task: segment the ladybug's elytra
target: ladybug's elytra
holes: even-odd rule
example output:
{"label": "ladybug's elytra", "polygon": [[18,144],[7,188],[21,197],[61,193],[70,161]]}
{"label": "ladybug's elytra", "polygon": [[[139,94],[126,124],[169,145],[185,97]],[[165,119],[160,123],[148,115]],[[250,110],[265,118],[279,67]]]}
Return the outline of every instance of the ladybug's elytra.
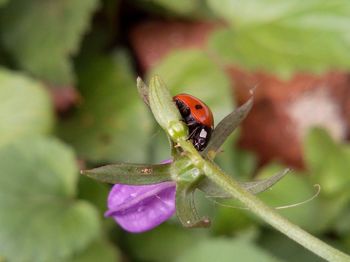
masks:
{"label": "ladybug's elytra", "polygon": [[214,124],[213,116],[211,111],[207,105],[199,99],[193,96],[186,94],[179,94],[174,97],[174,100],[177,106],[184,121],[189,129],[189,139],[191,139],[194,146],[198,151],[203,151],[208,143],[212,133]]}

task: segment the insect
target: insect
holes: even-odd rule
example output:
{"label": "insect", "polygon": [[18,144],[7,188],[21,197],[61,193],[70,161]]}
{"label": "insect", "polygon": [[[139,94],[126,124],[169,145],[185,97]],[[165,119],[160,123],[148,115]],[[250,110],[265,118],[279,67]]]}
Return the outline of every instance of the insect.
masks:
{"label": "insect", "polygon": [[203,102],[199,99],[191,95],[187,94],[178,94],[173,98],[177,106],[184,121],[189,129],[189,135],[188,139],[191,139],[194,146],[198,151],[203,151],[208,143],[210,139],[213,130],[214,122],[212,113],[209,107]]}

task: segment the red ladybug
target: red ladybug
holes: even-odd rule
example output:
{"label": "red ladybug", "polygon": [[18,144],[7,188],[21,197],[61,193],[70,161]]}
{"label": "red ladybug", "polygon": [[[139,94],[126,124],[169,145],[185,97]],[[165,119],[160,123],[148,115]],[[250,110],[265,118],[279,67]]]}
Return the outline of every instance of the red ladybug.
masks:
{"label": "red ladybug", "polygon": [[209,141],[213,130],[214,122],[212,113],[208,106],[203,102],[197,98],[193,96],[186,94],[179,94],[173,98],[181,114],[184,121],[189,129],[189,139],[191,139],[194,146],[198,151],[204,150]]}

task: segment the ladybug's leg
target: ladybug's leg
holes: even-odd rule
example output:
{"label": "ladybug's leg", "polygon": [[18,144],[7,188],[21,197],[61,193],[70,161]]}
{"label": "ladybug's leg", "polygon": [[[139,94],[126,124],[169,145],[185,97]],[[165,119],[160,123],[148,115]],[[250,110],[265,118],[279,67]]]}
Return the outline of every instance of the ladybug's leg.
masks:
{"label": "ladybug's leg", "polygon": [[193,138],[195,137],[197,132],[199,131],[197,130],[201,127],[197,125],[196,127],[195,125],[195,127],[191,129],[192,128],[189,128],[190,132],[188,138],[188,140]]}

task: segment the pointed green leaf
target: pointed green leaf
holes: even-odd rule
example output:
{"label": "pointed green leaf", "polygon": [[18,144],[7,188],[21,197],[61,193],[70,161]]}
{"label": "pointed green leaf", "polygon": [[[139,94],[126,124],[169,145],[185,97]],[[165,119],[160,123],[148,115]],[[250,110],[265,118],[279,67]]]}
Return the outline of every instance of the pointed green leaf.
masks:
{"label": "pointed green leaf", "polygon": [[218,124],[214,130],[211,138],[208,145],[202,153],[202,155],[210,155],[210,158],[214,158],[214,157],[218,152],[220,148],[225,141],[228,137],[239,125],[242,121],[247,115],[251,109],[253,105],[253,96],[247,102],[238,108],[228,115]]}
{"label": "pointed green leaf", "polygon": [[257,194],[261,192],[265,191],[270,188],[279,181],[285,176],[287,175],[290,170],[290,169],[287,168],[272,176],[268,178],[256,181],[246,182],[241,182],[241,186],[253,194]]}
{"label": "pointed green leaf", "polygon": [[80,41],[83,35],[87,30],[90,23],[91,16],[98,5],[98,0],[63,0],[57,1],[35,0],[11,0],[0,12],[1,35],[4,46],[13,56],[18,65],[38,77],[57,85],[64,85],[71,84],[74,80],[71,60],[71,56],[78,51]]}
{"label": "pointed green leaf", "polygon": [[51,104],[51,100],[49,95],[41,84],[19,73],[12,72],[2,68],[0,70],[0,146],[18,140],[20,137],[38,134],[46,134],[51,130],[53,123],[53,109]]}
{"label": "pointed green leaf", "polygon": [[185,124],[180,120],[182,119],[177,107],[173,101],[172,97],[169,92],[164,83],[159,76],[155,76],[151,78],[149,85],[149,100],[151,109],[154,116],[158,123],[169,135],[173,139],[187,139],[187,128]]}
{"label": "pointed green leaf", "polygon": [[194,199],[194,193],[193,189],[189,187],[187,183],[176,183],[176,212],[177,216],[181,223],[185,227],[191,228],[198,227],[210,227],[210,220],[206,217],[199,217],[195,206]]}
{"label": "pointed green leaf", "polygon": [[[289,169],[286,169],[268,178],[262,180],[247,182],[239,182],[240,185],[248,191],[253,194],[257,194],[262,192],[270,188],[285,176],[289,171]],[[220,198],[232,198],[232,196],[228,193],[224,191],[213,182],[207,178],[205,177],[199,182],[198,187],[199,189],[205,193],[207,197]]]}
{"label": "pointed green leaf", "polygon": [[0,253],[9,261],[67,261],[69,257],[88,246],[100,232],[99,216],[95,208],[86,201],[75,200],[78,172],[75,159],[71,150],[57,140],[40,137],[33,137],[29,139],[23,139],[0,148],[0,235]]}
{"label": "pointed green leaf", "polygon": [[89,170],[82,170],[81,172],[82,174],[102,182],[105,182],[115,184],[120,183],[118,184],[140,185],[153,184],[171,180],[170,173],[170,164],[159,164],[155,165],[135,164],[121,163],[119,164],[108,165]]}

